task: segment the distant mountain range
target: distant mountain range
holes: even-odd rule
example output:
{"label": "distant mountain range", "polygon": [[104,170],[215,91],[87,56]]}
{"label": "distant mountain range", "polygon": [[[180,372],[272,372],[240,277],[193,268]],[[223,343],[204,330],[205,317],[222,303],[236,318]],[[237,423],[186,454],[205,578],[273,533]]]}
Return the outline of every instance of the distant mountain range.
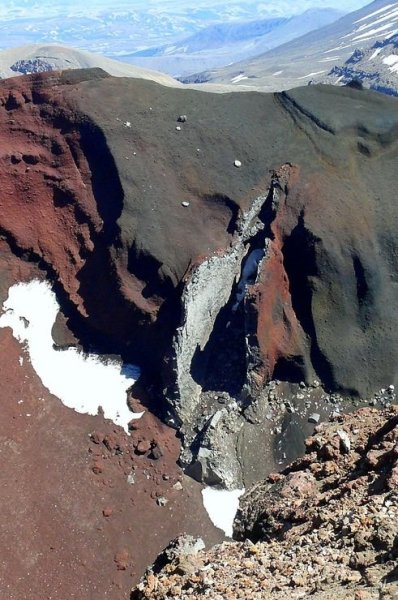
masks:
{"label": "distant mountain range", "polygon": [[329,73],[332,67],[343,66],[356,48],[365,51],[378,41],[387,40],[398,33],[398,3],[387,0],[376,0],[364,8],[344,16],[336,22],[316,30],[249,60],[239,62],[220,69],[201,72],[181,80],[185,82],[208,82],[222,84],[231,84],[237,86],[261,88],[265,91],[276,91],[300,86]]}
{"label": "distant mountain range", "polygon": [[[327,83],[337,85],[346,85],[355,79],[365,87],[398,96],[398,2],[390,3],[385,0],[377,0],[365,8],[345,16],[333,23],[320,28],[249,60],[239,62],[220,69],[214,69],[180,79],[187,85],[217,92],[251,89],[266,91],[276,91],[301,86],[310,83]],[[134,54],[130,59],[140,61],[141,67],[124,61],[118,61],[93,53],[64,46],[51,44],[25,46],[0,52],[0,78],[42,71],[98,67],[115,76],[145,78],[170,86],[177,87],[184,85],[176,79],[153,69],[162,65],[182,61],[185,69],[191,61],[199,61],[203,65],[206,59],[225,62],[228,55],[253,52],[282,40],[320,22],[337,16],[336,10],[310,10],[301,15],[287,19],[280,18],[212,26],[186,38],[180,44],[158,46]]]}
{"label": "distant mountain range", "polygon": [[[53,43],[67,45],[114,57],[132,53],[150,47],[174,44],[196,33],[210,25],[221,23],[241,22],[274,18],[280,18],[299,13],[314,5],[315,0],[291,0],[287,3],[281,3],[277,0],[272,0],[268,2],[231,0],[196,0],[193,7],[192,0],[181,0],[177,3],[169,0],[105,0],[92,0],[84,3],[79,0],[42,0],[38,1],[22,0],[2,0],[0,7],[0,50],[29,44],[46,44]],[[350,11],[350,6],[363,4],[366,0],[349,0],[345,7],[345,12]],[[323,0],[326,6],[335,6],[339,4],[338,0]]]}
{"label": "distant mountain range", "polygon": [[342,16],[343,12],[332,9],[310,9],[301,14],[288,18],[279,18],[258,20],[246,22],[219,23],[210,26],[176,43],[146,49],[119,57],[123,60],[149,68],[169,73],[176,77],[186,75],[197,69],[210,69],[255,56],[318,28],[335,21]]}

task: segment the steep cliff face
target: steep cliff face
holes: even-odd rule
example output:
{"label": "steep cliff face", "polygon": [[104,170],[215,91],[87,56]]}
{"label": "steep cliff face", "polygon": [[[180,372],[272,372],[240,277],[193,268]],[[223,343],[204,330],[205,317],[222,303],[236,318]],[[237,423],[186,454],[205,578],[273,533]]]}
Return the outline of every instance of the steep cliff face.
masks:
{"label": "steep cliff face", "polygon": [[[36,262],[53,282],[72,331],[84,345],[94,344],[101,350],[121,353],[140,363],[158,384],[158,402],[186,438],[185,464],[191,464],[208,430],[224,432],[231,426],[237,436],[246,421],[244,411],[272,377],[295,382],[319,379],[327,388],[360,397],[398,380],[397,241],[395,230],[398,208],[395,198],[398,139],[398,108],[396,100],[361,90],[316,86],[274,95],[252,93],[216,95],[163,87],[152,82],[112,78],[97,69],[57,74],[50,73],[7,80],[0,83],[0,208],[0,232],[10,251],[22,259]],[[213,420],[224,397],[230,417]],[[188,115],[186,121],[176,125],[180,114]]]}

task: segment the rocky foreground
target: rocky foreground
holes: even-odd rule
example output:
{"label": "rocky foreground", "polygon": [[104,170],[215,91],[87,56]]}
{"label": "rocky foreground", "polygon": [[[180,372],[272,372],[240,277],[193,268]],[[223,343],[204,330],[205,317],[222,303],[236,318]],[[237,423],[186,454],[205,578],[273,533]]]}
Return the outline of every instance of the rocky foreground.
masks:
{"label": "rocky foreground", "polygon": [[209,598],[213,600],[311,598],[322,600],[343,599],[367,600],[383,598],[392,600],[398,598],[398,405],[382,410],[366,408],[349,415],[336,415],[330,423],[317,426],[314,435],[306,440],[306,455],[294,462],[280,474],[270,475],[266,481],[255,485],[241,500],[240,510],[235,521],[235,537],[238,541],[223,544],[206,551],[198,541],[184,539],[176,541],[158,559],[132,594],[134,600]]}

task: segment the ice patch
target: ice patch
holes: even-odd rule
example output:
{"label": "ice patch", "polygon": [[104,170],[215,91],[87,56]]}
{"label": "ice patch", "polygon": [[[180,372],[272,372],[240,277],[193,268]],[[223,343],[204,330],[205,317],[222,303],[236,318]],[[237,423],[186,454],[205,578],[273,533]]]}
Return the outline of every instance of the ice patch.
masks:
{"label": "ice patch", "polygon": [[113,361],[104,363],[96,354],[85,355],[74,348],[63,350],[54,350],[51,331],[59,309],[56,297],[48,283],[34,280],[28,283],[20,283],[10,287],[8,297],[3,306],[4,313],[0,316],[0,327],[10,327],[15,338],[25,344],[32,366],[46,388],[67,406],[80,413],[96,415],[101,405],[105,417],[128,431],[128,423],[134,418],[140,418],[143,413],[133,413],[128,409],[126,394],[127,390],[139,377],[139,368],[132,365],[125,365]]}
{"label": "ice patch", "polygon": [[202,490],[203,502],[205,508],[213,524],[224,531],[226,536],[232,538],[233,532],[233,522],[239,506],[239,499],[244,493],[246,489],[236,490],[220,490],[212,488],[206,488]]}
{"label": "ice patch", "polygon": [[283,70],[280,70],[275,72],[271,75],[275,76],[278,76],[282,74],[283,72]]}

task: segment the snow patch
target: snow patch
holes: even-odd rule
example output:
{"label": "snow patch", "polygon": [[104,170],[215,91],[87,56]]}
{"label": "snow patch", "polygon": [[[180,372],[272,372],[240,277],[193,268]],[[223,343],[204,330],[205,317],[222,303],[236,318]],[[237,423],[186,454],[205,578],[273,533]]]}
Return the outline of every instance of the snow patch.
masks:
{"label": "snow patch", "polygon": [[35,280],[28,283],[18,283],[10,288],[7,300],[3,304],[3,313],[0,318],[0,327],[10,327],[15,338],[25,344],[32,366],[46,388],[67,406],[80,413],[96,415],[101,406],[105,416],[128,431],[128,424],[132,419],[141,417],[144,413],[133,413],[128,409],[126,392],[141,374],[138,367],[113,361],[103,362],[99,356],[92,354],[86,355],[73,348],[62,350],[55,350],[51,333],[59,308],[55,295],[47,282]]}
{"label": "snow patch", "polygon": [[398,10],[394,8],[394,10],[390,12],[386,15],[380,18],[375,21],[371,21],[370,23],[362,25],[357,29],[357,32],[362,31],[369,28],[369,27],[373,27],[387,21],[391,23],[391,22],[395,22],[398,16]]}
{"label": "snow patch", "polygon": [[242,74],[241,74],[231,79],[231,83],[235,84],[243,80],[248,79],[248,77]]}
{"label": "snow patch", "polygon": [[373,37],[378,36],[378,35],[391,27],[391,23],[388,23],[384,25],[361,34],[353,37],[353,41],[360,40],[371,39],[371,37]]}
{"label": "snow patch", "polygon": [[[398,30],[391,30],[393,31],[389,31],[383,34],[383,40],[387,39],[392,36],[396,34],[398,31]],[[361,39],[361,42],[366,42],[370,40],[375,40],[381,37],[379,36],[381,35],[374,35],[364,38]]]}
{"label": "snow patch", "polygon": [[392,8],[397,5],[397,3],[393,3],[385,6],[384,7],[369,14],[368,14],[354,22],[357,23],[358,23],[368,19],[376,15],[386,11]]}
{"label": "snow patch", "polygon": [[173,53],[176,49],[177,51],[177,46],[170,46],[172,47],[167,47],[164,52],[165,55]]}
{"label": "snow patch", "polygon": [[333,56],[331,57],[325,58],[318,61],[320,63],[328,62],[332,61],[339,60],[340,57],[338,56]]}
{"label": "snow patch", "polygon": [[206,488],[202,490],[203,502],[205,508],[213,524],[224,531],[226,536],[232,538],[233,532],[233,522],[239,506],[239,499],[244,493],[246,489],[228,490],[220,490],[212,488]]}
{"label": "snow patch", "polygon": [[382,59],[383,64],[390,66],[391,66],[395,65],[398,61],[398,55],[392,54],[390,54]]}
{"label": "snow patch", "polygon": [[312,72],[304,76],[296,78],[300,80],[302,79],[306,79],[306,78],[315,76],[320,74],[325,73],[325,70],[323,70],[316,72]]}
{"label": "snow patch", "polygon": [[369,58],[368,60],[370,61],[377,57],[381,51],[382,50],[381,46],[380,48],[377,48],[372,54]]}

